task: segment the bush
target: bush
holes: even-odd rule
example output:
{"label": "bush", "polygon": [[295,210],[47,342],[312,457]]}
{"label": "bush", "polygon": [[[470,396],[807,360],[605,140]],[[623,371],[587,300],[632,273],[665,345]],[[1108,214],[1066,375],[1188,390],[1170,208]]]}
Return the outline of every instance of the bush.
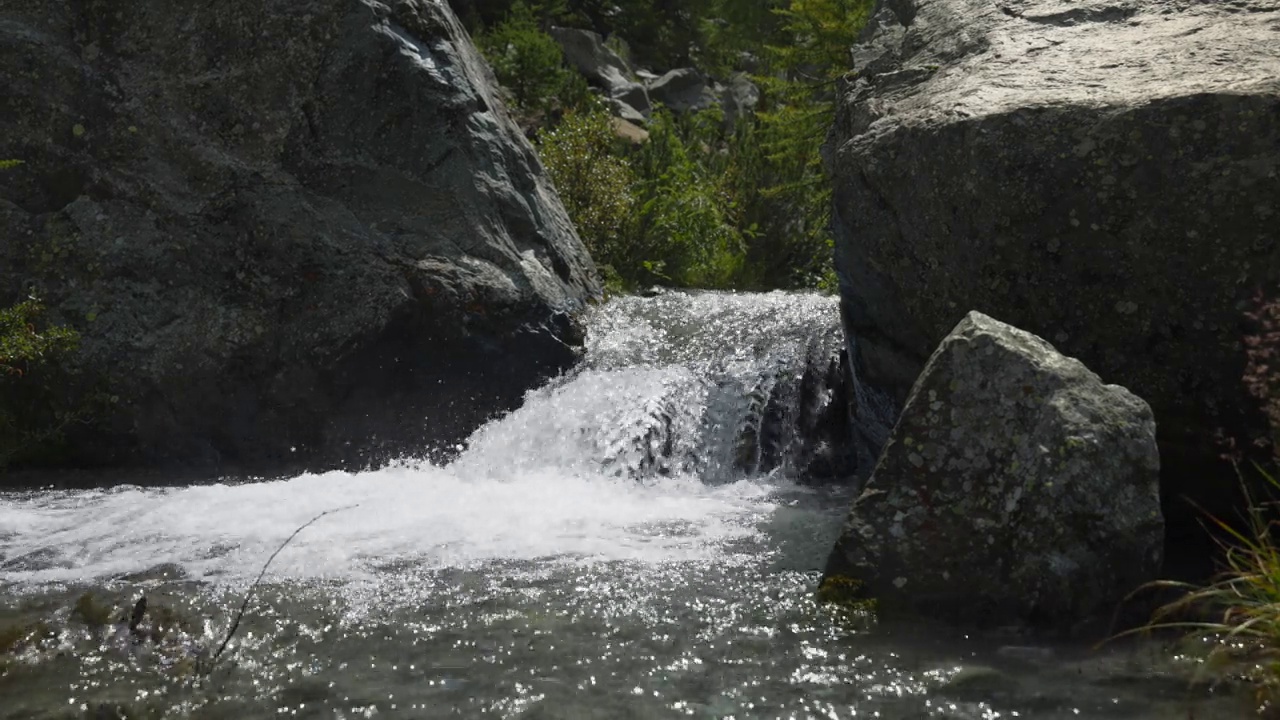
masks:
{"label": "bush", "polygon": [[0,471],[14,461],[30,458],[48,451],[60,441],[67,426],[81,417],[81,410],[71,410],[57,399],[64,396],[66,379],[61,372],[61,363],[78,347],[79,336],[73,329],[50,325],[39,330],[45,309],[37,298],[33,297],[14,306],[0,310]]}
{"label": "bush", "polygon": [[585,108],[569,112],[557,127],[539,134],[538,143],[541,159],[557,190],[561,200],[592,256],[598,264],[615,268],[619,273],[634,263],[632,248],[629,248],[631,217],[636,204],[632,193],[635,177],[619,152],[609,113],[600,104],[588,104]]}
{"label": "bush", "polygon": [[586,91],[585,81],[565,66],[562,52],[557,42],[541,29],[534,10],[522,2],[515,2],[506,18],[491,31],[477,36],[476,43],[488,60],[499,82],[510,91],[519,108],[527,112],[545,111],[554,107],[567,107],[578,103]]}
{"label": "bush", "polygon": [[640,210],[634,244],[644,257],[643,268],[654,281],[682,286],[722,288],[734,285],[741,269],[744,250],[742,235],[731,221],[735,200],[720,183],[707,158],[715,154],[714,147],[700,138],[710,128],[719,127],[719,112],[693,117],[683,133],[673,117],[664,110],[658,110],[651,119],[649,141],[638,151],[634,166],[638,175],[637,192]]}

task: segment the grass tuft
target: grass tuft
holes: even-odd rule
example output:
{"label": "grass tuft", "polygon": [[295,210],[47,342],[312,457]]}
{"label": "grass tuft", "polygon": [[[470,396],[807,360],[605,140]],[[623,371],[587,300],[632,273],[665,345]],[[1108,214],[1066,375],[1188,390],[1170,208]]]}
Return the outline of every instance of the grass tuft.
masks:
{"label": "grass tuft", "polygon": [[[1207,586],[1171,581],[1158,581],[1145,585],[1130,596],[1153,590],[1182,592],[1180,597],[1159,607],[1146,625],[1120,634],[1116,638],[1153,631],[1176,631],[1185,635],[1189,644],[1203,648],[1204,670],[1224,679],[1234,675],[1255,687],[1259,711],[1275,717],[1280,705],[1280,546],[1275,537],[1280,521],[1280,500],[1260,500],[1251,493],[1242,476],[1241,483],[1247,498],[1246,524],[1243,528],[1206,513],[1207,522],[1225,534],[1220,542],[1224,567]],[[1280,489],[1280,478],[1258,466],[1259,471],[1271,493]]]}

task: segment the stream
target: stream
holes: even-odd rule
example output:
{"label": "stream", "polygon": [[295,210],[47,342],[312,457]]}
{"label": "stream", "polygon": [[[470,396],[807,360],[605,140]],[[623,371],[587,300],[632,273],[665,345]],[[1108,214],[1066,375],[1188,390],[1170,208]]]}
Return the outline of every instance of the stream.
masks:
{"label": "stream", "polygon": [[[480,428],[447,466],[409,458],[374,472],[309,475],[269,482],[0,494],[0,718],[368,718],[372,717],[629,718],[1144,719],[1247,717],[1247,694],[1207,682],[1199,664],[1166,644],[1130,641],[1104,647],[1039,645],[1012,635],[971,636],[926,624],[886,627],[863,610],[816,603],[819,574],[856,488],[849,475],[867,462],[840,437],[883,437],[892,410],[872,392],[841,381],[839,311],[835,298],[809,294],[670,293],[614,300],[591,311],[587,352],[580,368],[528,394],[521,408]],[[216,663],[210,663],[255,577],[286,540],[250,599],[239,628]],[[148,609],[132,633],[121,620],[143,595]]]}

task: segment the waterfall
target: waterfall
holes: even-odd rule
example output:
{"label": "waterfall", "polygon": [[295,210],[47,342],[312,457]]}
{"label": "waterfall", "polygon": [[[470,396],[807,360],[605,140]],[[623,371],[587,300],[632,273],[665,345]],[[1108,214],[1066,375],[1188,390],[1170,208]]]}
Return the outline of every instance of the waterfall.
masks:
{"label": "waterfall", "polygon": [[769,472],[802,481],[848,480],[859,471],[854,422],[859,391],[853,386],[840,326],[837,298],[815,294],[775,293],[669,292],[655,296],[619,298],[594,309],[589,318],[585,361],[574,372],[528,394],[521,408],[477,431],[455,466],[473,471],[507,470],[514,457],[525,469],[551,468],[578,473],[599,473],[618,478],[688,475],[714,485]]}

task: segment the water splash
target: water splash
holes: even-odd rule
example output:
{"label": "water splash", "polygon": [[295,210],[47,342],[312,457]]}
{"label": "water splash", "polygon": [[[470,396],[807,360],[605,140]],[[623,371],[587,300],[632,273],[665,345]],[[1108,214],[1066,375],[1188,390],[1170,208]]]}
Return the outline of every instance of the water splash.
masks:
{"label": "water splash", "polygon": [[625,298],[596,309],[589,321],[588,349],[581,369],[529,394],[522,408],[481,428],[451,465],[401,464],[373,472],[308,475],[277,482],[164,489],[120,488],[108,491],[32,493],[0,499],[0,583],[72,583],[134,573],[159,565],[175,565],[192,578],[240,581],[252,574],[291,530],[323,510],[355,504],[302,533],[271,568],[275,576],[311,579],[366,579],[389,565],[429,568],[464,567],[495,560],[576,559],[657,563],[711,558],[727,543],[757,534],[759,523],[773,510],[782,475],[800,474],[815,453],[808,442],[823,414],[846,417],[838,381],[840,341],[835,299],[815,295],[669,294],[654,298]]}

